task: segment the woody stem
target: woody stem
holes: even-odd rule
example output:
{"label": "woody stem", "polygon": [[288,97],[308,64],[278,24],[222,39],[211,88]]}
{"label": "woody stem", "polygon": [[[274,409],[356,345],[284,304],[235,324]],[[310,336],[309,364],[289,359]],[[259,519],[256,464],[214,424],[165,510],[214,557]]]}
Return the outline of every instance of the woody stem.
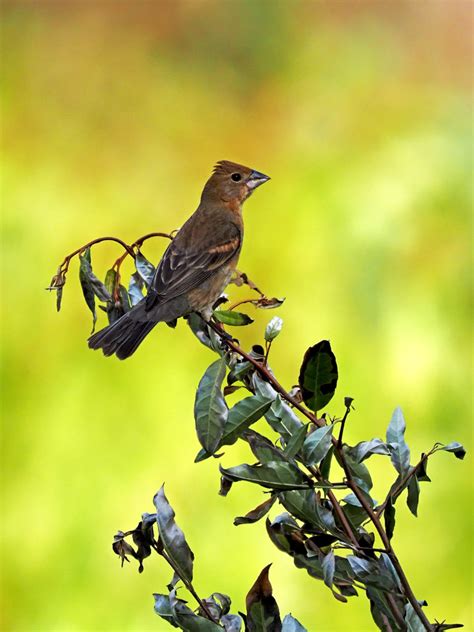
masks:
{"label": "woody stem", "polygon": [[[412,606],[426,630],[431,631],[433,627],[424,613],[413,592],[406,576],[394,551],[379,518],[370,505],[353,478],[347,463],[344,452],[337,439],[333,438],[333,445],[346,476],[348,485],[358,499],[377,531],[393,564],[400,579],[406,597]],[[325,426],[324,421],[318,418],[301,404],[289,393],[282,386],[267,367],[251,356],[246,352],[233,340],[223,336],[222,331],[210,320],[207,324],[220,336],[224,344],[230,349],[252,364],[260,375],[289,403],[313,423],[319,427]],[[397,621],[403,620],[393,600],[389,600],[389,604]],[[331,500],[339,517],[344,514],[336,498],[332,495]],[[342,523],[347,534],[351,533],[350,539],[358,547],[358,543],[349,526]],[[336,504],[340,508],[341,512],[336,509]],[[346,408],[346,419],[348,413]]]}

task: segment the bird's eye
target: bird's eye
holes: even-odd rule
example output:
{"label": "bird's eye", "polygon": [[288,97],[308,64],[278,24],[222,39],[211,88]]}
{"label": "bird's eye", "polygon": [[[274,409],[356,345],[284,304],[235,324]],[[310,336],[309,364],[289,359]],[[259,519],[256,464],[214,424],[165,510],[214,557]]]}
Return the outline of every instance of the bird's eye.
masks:
{"label": "bird's eye", "polygon": [[240,181],[241,179],[241,175],[238,173],[233,173],[231,176],[232,180],[236,182]]}

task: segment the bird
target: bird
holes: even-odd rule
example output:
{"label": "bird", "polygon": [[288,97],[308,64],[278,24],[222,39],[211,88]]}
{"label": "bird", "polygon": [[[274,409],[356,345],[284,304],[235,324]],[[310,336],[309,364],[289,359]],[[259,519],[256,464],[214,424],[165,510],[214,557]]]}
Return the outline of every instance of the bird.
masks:
{"label": "bird", "polygon": [[216,164],[210,177],[205,184],[197,209],[182,226],[165,251],[157,267],[146,296],[120,318],[87,339],[90,349],[101,349],[105,356],[115,355],[122,360],[131,356],[146,337],[158,323],[164,322],[174,326],[176,319],[196,312],[206,321],[210,321],[213,306],[229,282],[236,267],[242,246],[244,233],[242,206],[255,189],[270,179],[266,174],[231,161],[221,160]]}

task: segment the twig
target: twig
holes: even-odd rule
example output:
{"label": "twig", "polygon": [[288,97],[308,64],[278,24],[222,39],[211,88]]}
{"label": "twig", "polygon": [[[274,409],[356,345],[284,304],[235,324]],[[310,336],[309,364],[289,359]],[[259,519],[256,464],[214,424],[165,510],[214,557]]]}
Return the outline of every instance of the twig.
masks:
{"label": "twig", "polygon": [[127,251],[120,257],[115,261],[112,267],[119,271],[120,266],[126,257],[130,254],[135,258],[134,250],[135,248],[139,249],[142,244],[147,240],[154,237],[164,237],[172,240],[173,236],[170,234],[162,232],[153,232],[145,235],[139,238],[130,245],[131,252]]}
{"label": "twig", "polygon": [[135,259],[135,255],[132,248],[130,246],[120,239],[115,237],[106,236],[104,237],[97,238],[87,243],[81,247],[75,250],[71,253],[65,257],[58,269],[64,274],[68,271],[70,260],[75,256],[81,253],[88,248],[98,243],[105,241],[112,241],[120,244],[126,251],[131,256]]}
{"label": "twig", "polygon": [[229,311],[233,310],[238,307],[245,304],[254,304],[259,300],[257,299],[246,299],[238,301],[227,308]]}
{"label": "twig", "polygon": [[350,470],[347,465],[343,451],[340,451],[341,460],[341,464],[345,472],[349,488],[351,489],[374,525],[379,535],[394,566],[404,590],[405,594],[426,630],[431,631],[433,628],[416,598],[413,592],[406,576],[394,551],[379,518],[374,511],[356,483],[353,479]]}
{"label": "twig", "polygon": [[352,403],[352,399],[346,406],[346,410],[341,422],[340,430],[337,442],[337,448],[340,449],[342,448],[342,441],[346,420],[350,412]]}
{"label": "twig", "polygon": [[428,453],[424,454],[418,463],[410,469],[409,473],[402,479],[397,487],[394,492],[389,492],[386,499],[375,509],[375,514],[380,517],[388,504],[390,497],[394,502],[398,497],[404,490],[411,477],[413,477],[419,469],[428,458],[430,456],[437,450],[434,446]]}
{"label": "twig", "polygon": [[153,547],[156,552],[164,558],[174,571],[179,577],[187,589],[194,598],[208,619],[215,623],[216,622],[214,618],[203,600],[199,597],[194,588],[191,582],[181,575],[179,570],[176,566],[171,558],[167,554],[164,550],[160,551],[154,543]]}
{"label": "twig", "polygon": [[[417,600],[410,586],[407,578],[398,560],[382,525],[378,517],[353,479],[347,464],[343,450],[339,446],[337,441],[333,436],[333,444],[338,455],[346,476],[349,486],[359,501],[374,525],[398,574],[406,596],[426,629],[431,632],[433,628]],[[316,417],[287,392],[268,369],[268,368],[253,358],[231,339],[225,336],[222,331],[210,320],[207,324],[217,333],[228,347],[253,365],[261,376],[272,385],[275,390],[288,402],[319,427],[325,426],[324,421]],[[333,503],[338,517],[345,516],[336,498],[330,490],[328,495]],[[347,534],[351,533],[351,539],[358,547],[358,543],[349,525],[348,530],[344,527]],[[400,620],[400,614],[395,606],[393,613],[397,620]],[[341,513],[336,509],[337,505],[341,511]],[[389,602],[391,609],[393,605]]]}

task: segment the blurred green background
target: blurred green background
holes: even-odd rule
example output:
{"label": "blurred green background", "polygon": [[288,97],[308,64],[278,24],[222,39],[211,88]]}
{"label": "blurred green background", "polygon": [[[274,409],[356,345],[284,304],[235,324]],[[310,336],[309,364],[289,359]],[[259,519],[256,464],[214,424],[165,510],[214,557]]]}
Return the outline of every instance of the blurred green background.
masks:
{"label": "blurred green background", "polygon": [[[174,330],[158,327],[132,359],[122,363],[86,349],[91,317],[82,301],[75,263],[71,266],[61,314],[55,312],[54,297],[43,291],[64,255],[97,235],[112,234],[129,241],[146,232],[177,229],[197,205],[202,186],[217,159],[241,161],[273,177],[245,206],[246,240],[239,266],[270,296],[287,296],[280,311],[285,327],[272,352],[272,366],[287,387],[295,383],[304,349],[323,338],[330,338],[342,376],[329,412],[341,413],[343,395],[354,396],[356,409],[346,430],[349,442],[383,435],[395,405],[403,406],[414,460],[436,441],[458,440],[471,448],[470,345],[470,226],[472,154],[470,24],[472,5],[468,2],[327,2],[216,0],[149,2],[4,2],[2,12],[3,86],[3,396],[3,525],[2,562],[4,630],[132,631],[169,629],[153,614],[151,593],[163,591],[171,573],[157,558],[138,576],[135,565],[122,569],[110,548],[114,531],[134,527],[142,511],[153,511],[152,496],[163,482],[196,557],[195,586],[203,596],[217,590],[232,595],[235,609],[243,609],[245,594],[264,565],[272,561],[271,579],[283,614],[290,611],[311,631],[373,630],[365,598],[343,605],[333,600],[325,587],[300,571],[268,541],[263,524],[234,528],[231,521],[263,500],[257,489],[237,484],[227,498],[219,498],[217,462],[192,463],[198,448],[192,415],[195,386],[214,356],[196,342],[183,322]],[[418,597],[429,601],[428,616],[471,624],[471,465],[443,452],[430,461],[431,484],[423,484],[418,521],[400,502],[394,544]],[[375,497],[381,500],[394,475],[387,462],[374,458]],[[258,312],[254,324],[239,335],[246,346],[260,341],[266,321],[276,312]],[[103,274],[121,250],[107,243],[92,252],[96,271]],[[227,449],[222,464],[231,466],[249,458],[244,445]],[[143,252],[156,262],[165,243],[148,242]],[[232,296],[247,297],[245,289],[232,288]]]}

